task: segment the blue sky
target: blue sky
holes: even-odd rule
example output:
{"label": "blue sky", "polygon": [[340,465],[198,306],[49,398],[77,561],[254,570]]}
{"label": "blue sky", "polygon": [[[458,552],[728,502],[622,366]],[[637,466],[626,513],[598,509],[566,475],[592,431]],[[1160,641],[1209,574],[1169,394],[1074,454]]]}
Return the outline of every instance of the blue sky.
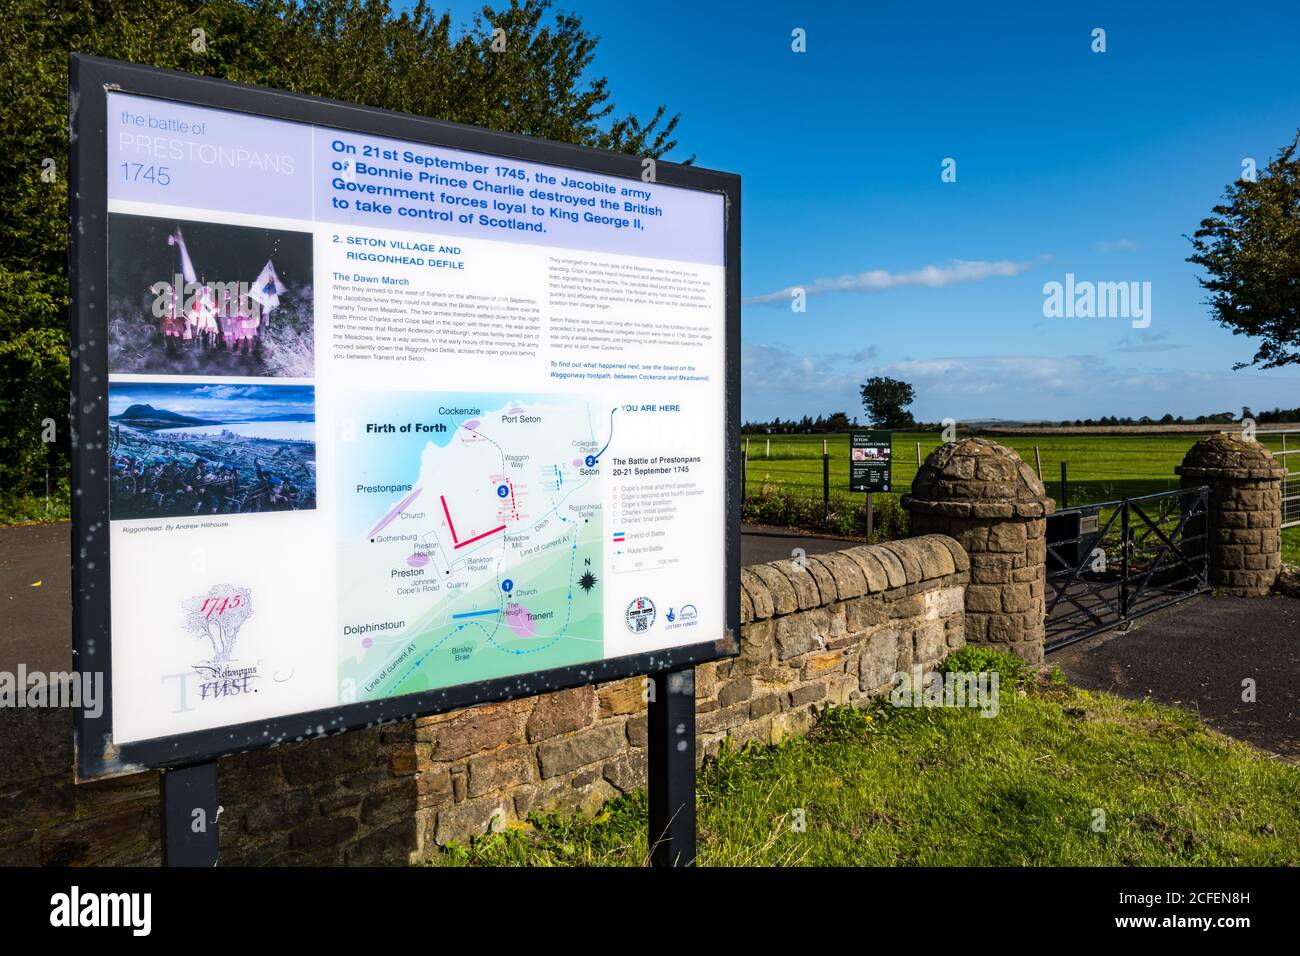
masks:
{"label": "blue sky", "polygon": [[[1183,414],[1300,405],[1300,369],[1232,371],[1255,353],[1252,341],[1221,328],[1208,317],[1186,239],[1251,157],[1262,168],[1300,129],[1300,84],[1296,80],[1300,4],[1293,0],[1250,3],[879,3],[835,5],[658,3],[653,6],[582,0],[568,4],[601,39],[593,71],[608,76],[617,107],[647,117],[661,101],[682,114],[676,158],[739,173],[743,179],[744,418],[862,411],[857,387],[869,374],[900,376],[918,389],[914,412],[921,420]],[[1151,283],[1150,327],[1137,330],[1124,318],[1044,318],[1044,284],[1069,274],[1082,281]],[[792,313],[787,299],[761,305],[766,294],[870,272],[869,291],[832,291],[809,297],[804,314]],[[807,53],[791,52],[791,30],[806,30]],[[1092,30],[1106,30],[1106,53],[1092,53]],[[453,4],[453,18],[469,22],[474,4]],[[941,163],[956,160],[956,182],[941,181]]]}

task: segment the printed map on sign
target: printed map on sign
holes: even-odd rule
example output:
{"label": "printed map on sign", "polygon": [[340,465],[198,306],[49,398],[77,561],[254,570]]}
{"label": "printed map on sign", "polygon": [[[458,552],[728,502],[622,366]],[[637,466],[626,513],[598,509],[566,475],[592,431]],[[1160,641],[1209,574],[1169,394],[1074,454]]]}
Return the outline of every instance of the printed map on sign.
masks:
{"label": "printed map on sign", "polygon": [[601,455],[609,445],[612,414],[581,398],[433,394],[355,396],[352,439],[339,442],[340,697],[343,701],[375,699],[599,659],[603,656]]}

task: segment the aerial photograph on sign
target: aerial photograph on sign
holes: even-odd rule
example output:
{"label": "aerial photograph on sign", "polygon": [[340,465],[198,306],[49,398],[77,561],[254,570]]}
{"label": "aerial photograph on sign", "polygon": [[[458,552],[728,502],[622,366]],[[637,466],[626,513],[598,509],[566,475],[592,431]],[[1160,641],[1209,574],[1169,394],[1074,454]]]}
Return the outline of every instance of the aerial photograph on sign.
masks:
{"label": "aerial photograph on sign", "polygon": [[112,373],[136,373],[310,378],[314,368],[314,321],[312,236],[308,233],[218,223],[112,213],[109,217],[109,366]]}
{"label": "aerial photograph on sign", "polygon": [[273,385],[115,383],[109,389],[111,518],[115,519],[167,517],[315,509],[316,475],[314,390],[311,386]]}

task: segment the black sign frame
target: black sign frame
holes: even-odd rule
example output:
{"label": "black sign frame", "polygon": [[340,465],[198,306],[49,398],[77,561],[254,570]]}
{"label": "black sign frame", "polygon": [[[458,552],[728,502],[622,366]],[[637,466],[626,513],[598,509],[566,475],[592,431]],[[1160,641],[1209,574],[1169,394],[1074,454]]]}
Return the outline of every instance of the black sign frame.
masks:
{"label": "black sign frame", "polygon": [[[892,430],[866,430],[856,429],[849,432],[849,492],[888,493],[893,485],[892,476]],[[854,461],[853,451],[860,448],[886,448],[887,454],[883,463],[883,479],[880,474],[880,459]]]}
{"label": "black sign frame", "polygon": [[109,460],[107,306],[107,93],[118,92],[342,130],[640,180],[643,158],[325,99],[73,53],[70,62],[70,234],[73,595],[72,633],[75,671],[104,674],[104,707],[97,717],[78,709],[75,720],[75,773],[79,781],[155,768],[189,767],[224,755],[439,713],[480,703],[502,701],[634,676],[663,673],[738,655],[740,619],[740,178],[735,174],[657,161],[655,182],[723,195],[725,223],[725,435],[719,436],[725,456],[725,515],[719,515],[725,540],[725,632],[714,639],[672,648],[170,736],[116,745],[112,725],[111,573],[109,555]]}

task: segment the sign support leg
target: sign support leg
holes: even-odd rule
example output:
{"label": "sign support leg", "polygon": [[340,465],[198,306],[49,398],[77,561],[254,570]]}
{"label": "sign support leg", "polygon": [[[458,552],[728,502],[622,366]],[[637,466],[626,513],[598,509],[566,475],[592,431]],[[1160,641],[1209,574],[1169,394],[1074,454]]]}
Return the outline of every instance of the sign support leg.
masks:
{"label": "sign support leg", "polygon": [[212,867],[217,865],[219,848],[217,761],[211,761],[182,768],[165,770],[162,775],[162,841],[164,865],[170,867]]}
{"label": "sign support leg", "polygon": [[826,441],[824,439],[823,444],[823,521],[826,522],[829,512],[830,491],[829,472],[829,458]]}
{"label": "sign support leg", "polygon": [[694,866],[696,849],[695,734],[695,690],[693,665],[682,668],[652,675],[651,697],[648,703],[648,784],[651,863],[656,866]]}

